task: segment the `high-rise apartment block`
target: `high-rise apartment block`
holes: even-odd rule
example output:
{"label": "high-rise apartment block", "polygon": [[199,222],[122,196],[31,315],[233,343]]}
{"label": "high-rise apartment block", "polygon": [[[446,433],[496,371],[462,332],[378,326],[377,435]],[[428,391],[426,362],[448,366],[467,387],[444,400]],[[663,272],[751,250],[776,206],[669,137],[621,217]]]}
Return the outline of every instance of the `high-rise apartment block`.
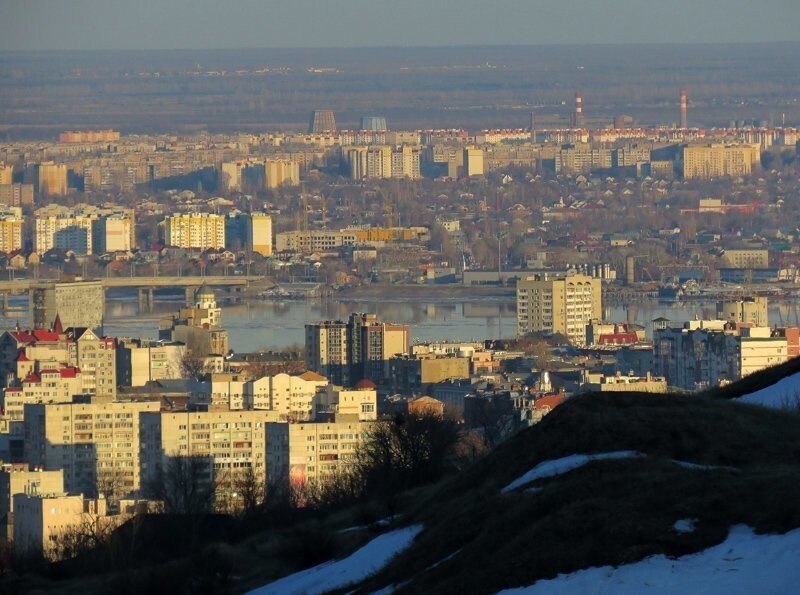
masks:
{"label": "high-rise apartment block", "polygon": [[0,251],[7,254],[16,250],[22,249],[23,245],[23,237],[22,237],[24,221],[21,217],[15,214],[0,213]]}
{"label": "high-rise apartment block", "polygon": [[105,301],[103,285],[101,281],[73,281],[69,282],[39,281],[32,283],[29,294],[30,319],[35,329],[49,329],[58,315],[64,328],[72,327],[96,329],[102,325]]}
{"label": "high-rise apartment block", "polygon": [[267,159],[264,164],[265,172],[265,183],[267,189],[275,189],[282,186],[295,186],[300,184],[300,170],[299,163],[295,161],[286,159]]}
{"label": "high-rise apartment block", "polygon": [[64,195],[67,193],[68,169],[66,164],[58,164],[51,162],[42,162],[37,167],[37,176],[38,190],[39,194],[44,196],[51,195]]}
{"label": "high-rise apartment block", "polygon": [[36,210],[35,215],[35,249],[37,253],[42,254],[52,249],[73,250],[76,254],[85,255],[117,251],[130,251],[135,244],[134,210],[111,205],[98,206],[82,204],[74,207],[66,207],[58,205],[49,205]]}
{"label": "high-rise apartment block", "polygon": [[272,255],[272,217],[263,213],[230,213],[226,219],[226,247],[231,250],[243,250],[267,256]]}
{"label": "high-rise apartment block", "polygon": [[10,183],[8,184],[0,184],[0,204],[12,206],[32,206],[34,203],[34,188],[33,184],[22,184],[18,183],[14,184]]}
{"label": "high-rise apartment block", "polygon": [[406,177],[412,179],[417,179],[421,178],[420,169],[420,151],[418,147],[405,145],[394,148],[390,144],[366,147],[354,147],[347,150],[346,157],[350,167],[350,174],[352,179],[397,178]]}
{"label": "high-rise apartment block", "polygon": [[33,404],[25,407],[25,455],[30,464],[48,471],[63,469],[65,491],[90,495],[102,494],[117,500],[141,489],[141,453],[143,445],[152,444],[141,438],[145,433],[142,423],[147,421],[142,413],[159,411],[160,402],[110,402],[96,403]]}
{"label": "high-rise apartment block", "polygon": [[0,185],[9,185],[13,184],[13,165],[3,164],[5,163],[0,163]]}
{"label": "high-rise apartment block", "polygon": [[198,248],[204,250],[211,248],[217,249],[225,247],[225,216],[208,213],[192,213],[184,214],[176,213],[165,218],[165,241],[167,245],[184,248]]}
{"label": "high-rise apartment block", "polygon": [[37,216],[35,220],[35,251],[41,255],[52,249],[71,250],[80,255],[91,255],[93,244],[93,219],[87,216],[77,215]]}
{"label": "high-rise apartment block", "polygon": [[520,280],[517,286],[517,304],[518,336],[531,333],[562,334],[568,337],[570,341],[580,344],[586,343],[586,325],[591,319],[602,319],[601,298],[601,280],[583,275],[550,276],[542,275]]}
{"label": "high-rise apartment block", "polygon": [[747,176],[759,165],[761,150],[759,144],[737,144],[733,145],[719,144],[713,144],[705,146],[686,146],[683,150],[683,173],[684,179],[706,179],[725,176]]}
{"label": "high-rise apartment block", "polygon": [[156,416],[160,425],[161,460],[154,463],[164,469],[169,469],[171,457],[191,458],[202,466],[195,479],[205,484],[203,487],[214,491],[214,506],[219,511],[240,510],[243,504],[241,491],[236,488],[245,479],[252,476],[262,485],[267,478],[266,462],[267,458],[266,436],[267,414],[263,411],[205,411],[193,412],[164,413]]}
{"label": "high-rise apartment block", "polygon": [[465,170],[464,174],[469,177],[484,175],[485,171],[484,166],[484,153],[483,149],[475,147],[469,147],[464,149],[464,153],[463,162]]}
{"label": "high-rise apartment block", "polygon": [[122,386],[143,386],[148,382],[166,379],[176,379],[182,377],[182,368],[181,363],[186,351],[185,344],[143,339],[119,339],[117,347],[117,376],[118,384]]}
{"label": "high-rise apartment block", "polygon": [[347,386],[363,378],[379,382],[389,376],[389,359],[395,355],[408,353],[410,348],[410,327],[406,325],[391,324],[380,322],[374,314],[353,313],[347,323],[339,321],[328,321],[306,325],[306,348],[308,368],[328,377],[332,383]]}
{"label": "high-rise apartment block", "polygon": [[285,424],[279,423],[269,424],[267,428],[267,462],[270,480],[282,485],[301,486],[310,481],[323,481],[355,464],[358,447],[367,437],[373,422],[367,421],[339,421],[332,423]]}

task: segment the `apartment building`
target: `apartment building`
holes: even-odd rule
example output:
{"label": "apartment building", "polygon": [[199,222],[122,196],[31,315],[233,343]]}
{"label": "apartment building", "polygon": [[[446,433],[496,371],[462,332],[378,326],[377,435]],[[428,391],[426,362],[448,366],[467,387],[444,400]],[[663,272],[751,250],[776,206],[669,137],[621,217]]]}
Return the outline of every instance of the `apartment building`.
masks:
{"label": "apartment building", "polygon": [[586,325],[593,319],[602,318],[601,299],[601,280],[587,276],[577,275],[554,276],[542,275],[520,280],[517,286],[517,304],[518,336],[531,333],[562,334],[568,337],[570,341],[579,344],[586,344]]}
{"label": "apartment building", "polygon": [[683,179],[706,179],[727,176],[745,176],[750,175],[754,168],[759,166],[761,149],[759,144],[738,144],[734,145],[718,144],[712,144],[705,146],[686,146],[683,150]]}
{"label": "apartment building", "polygon": [[50,329],[58,315],[63,327],[84,328],[96,329],[102,325],[105,301],[105,292],[101,281],[83,281],[78,280],[65,282],[49,281],[32,282],[29,293],[29,305],[30,319],[35,329]]}
{"label": "apartment building", "polygon": [[17,250],[21,250],[23,246],[23,231],[24,219],[14,214],[0,214],[0,251],[7,254]]}
{"label": "apartment building", "polygon": [[49,368],[57,368],[65,363],[74,365],[73,354],[71,347],[72,342],[62,331],[58,332],[49,330],[23,330],[18,328],[12,331],[6,331],[0,334],[0,383],[4,386],[16,385],[18,381],[26,377],[33,371]]}
{"label": "apartment building", "polygon": [[211,248],[217,249],[225,247],[225,216],[208,213],[196,213],[180,214],[176,213],[165,218],[165,241],[167,245],[185,248],[198,248],[204,250]]}
{"label": "apartment building", "polygon": [[306,324],[305,330],[306,365],[309,369],[326,377],[333,383],[346,386],[350,384],[350,377],[349,336],[347,324],[341,321],[323,321],[313,324]]}
{"label": "apartment building", "polygon": [[464,167],[464,174],[469,177],[476,176],[481,176],[485,174],[484,162],[485,154],[482,148],[475,147],[468,147],[464,149],[463,161]]}
{"label": "apartment building", "polygon": [[426,385],[452,379],[469,378],[471,373],[471,357],[459,357],[455,354],[430,354],[423,354],[395,356],[389,360],[391,385],[394,390],[414,390],[419,389]]}
{"label": "apartment building", "polygon": [[170,457],[192,457],[203,465],[199,477],[200,481],[212,482],[215,493],[216,509],[229,511],[241,509],[242,504],[236,486],[250,470],[260,483],[267,480],[267,458],[266,427],[269,419],[266,411],[203,411],[197,412],[162,413],[160,417],[161,466],[167,465]]}
{"label": "apartment building", "polygon": [[243,250],[267,256],[272,255],[272,217],[263,213],[237,213],[233,215],[228,215],[226,222],[226,247],[233,251]]}
{"label": "apartment building", "polygon": [[666,377],[669,386],[691,390],[716,386],[723,382],[732,382],[761,369],[782,363],[788,359],[789,347],[785,333],[774,332],[768,327],[746,327],[723,320],[709,321],[689,321],[681,327],[668,327],[654,331],[654,353],[653,358],[655,375]]}
{"label": "apartment building", "polygon": [[[39,469],[32,469],[26,464],[4,464],[0,470],[0,524],[5,525],[4,540],[9,542],[13,540],[14,504],[14,496],[18,494],[33,496],[41,494],[58,494],[63,493],[63,471],[43,471]],[[0,526],[0,531],[4,530]]]}
{"label": "apartment building", "polygon": [[764,297],[750,297],[740,300],[716,302],[716,319],[758,327],[764,327],[768,326],[768,298]]}
{"label": "apartment building", "polygon": [[0,204],[4,204],[14,206],[33,206],[34,202],[34,188],[33,184],[23,184],[19,183],[13,184],[0,184]]}
{"label": "apartment building", "polygon": [[295,376],[283,373],[264,377],[247,382],[245,386],[245,407],[250,408],[270,411],[277,415],[275,421],[309,421],[314,419],[319,392],[328,385],[328,378],[311,371]]}
{"label": "apartment building", "polygon": [[278,188],[282,186],[295,186],[300,184],[300,164],[296,161],[284,159],[266,159],[264,164],[265,174],[265,182],[266,188],[270,190]]}
{"label": "apartment building", "polygon": [[737,268],[768,268],[769,264],[769,251],[766,249],[726,249],[722,256],[722,260],[725,266]]}
{"label": "apartment building", "polygon": [[347,323],[340,321],[327,321],[306,325],[306,362],[309,369],[330,378],[332,383],[347,386],[361,379],[368,379],[378,382],[390,377],[389,362],[391,357],[400,354],[408,354],[410,349],[410,326],[381,322],[375,314],[352,313]]}
{"label": "apartment building", "polygon": [[186,352],[186,344],[152,340],[127,338],[118,340],[116,352],[117,364],[117,381],[120,386],[143,386],[148,382],[169,379],[176,379],[182,377],[181,363]]}
{"label": "apartment building", "polygon": [[67,194],[67,181],[68,169],[66,164],[57,164],[53,162],[42,162],[35,167],[39,194],[46,196],[51,195],[63,195]]}
{"label": "apartment building", "polygon": [[41,216],[37,215],[35,219],[35,251],[40,255],[52,249],[71,250],[80,255],[91,255],[93,246],[94,219],[88,216],[74,215]]}
{"label": "apartment building", "polygon": [[31,370],[21,378],[20,386],[11,386],[3,389],[3,419],[7,421],[7,428],[11,440],[19,439],[24,436],[24,405],[47,403],[71,403],[75,396],[85,394],[82,375],[79,369],[74,367],[65,367],[58,369],[45,369],[38,371]]}
{"label": "apartment building", "polygon": [[81,495],[68,495],[63,493],[31,494],[22,493],[14,496],[14,516],[13,520],[14,552],[18,555],[37,553],[52,561],[58,561],[62,552],[58,548],[58,539],[71,529],[88,525],[97,527],[98,531],[115,527],[130,518],[126,515],[108,515],[107,502],[105,498],[90,499]]}
{"label": "apartment building", "polygon": [[10,164],[0,163],[0,185],[11,185],[13,182],[13,175],[14,167]]}
{"label": "apartment building", "polygon": [[89,495],[102,494],[113,500],[138,492],[141,488],[141,460],[143,451],[155,445],[146,439],[146,424],[156,421],[141,414],[148,412],[159,412],[160,402],[108,402],[99,403],[32,404],[25,406],[24,419],[25,453],[28,463],[48,471],[63,469],[65,490],[70,493],[81,493]]}
{"label": "apartment building", "polygon": [[74,360],[77,366],[81,371],[84,392],[94,397],[102,397],[114,399],[117,393],[116,338],[98,336],[92,329],[84,328],[71,328],[66,331],[68,337],[74,341],[72,345],[75,355]]}
{"label": "apartment building", "polygon": [[270,479],[283,485],[302,486],[309,482],[325,481],[331,476],[341,471],[345,471],[355,463],[358,445],[367,439],[373,421],[338,421],[331,423],[276,423],[267,425],[267,466]]}

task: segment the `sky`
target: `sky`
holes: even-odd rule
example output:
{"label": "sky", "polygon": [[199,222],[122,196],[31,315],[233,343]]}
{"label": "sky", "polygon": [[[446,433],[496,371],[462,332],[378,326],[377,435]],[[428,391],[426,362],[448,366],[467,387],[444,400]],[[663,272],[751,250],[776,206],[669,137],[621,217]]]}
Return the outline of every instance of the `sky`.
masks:
{"label": "sky", "polygon": [[347,0],[0,0],[0,50],[195,49],[485,45],[631,43],[700,43],[800,41],[800,0]]}

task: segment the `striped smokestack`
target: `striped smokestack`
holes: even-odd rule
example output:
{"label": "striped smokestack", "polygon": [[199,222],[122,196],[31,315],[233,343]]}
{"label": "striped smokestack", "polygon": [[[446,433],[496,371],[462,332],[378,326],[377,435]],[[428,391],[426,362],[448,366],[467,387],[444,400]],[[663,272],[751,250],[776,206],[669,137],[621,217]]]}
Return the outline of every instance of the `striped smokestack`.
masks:
{"label": "striped smokestack", "polygon": [[575,109],[573,117],[573,127],[578,128],[582,127],[583,123],[582,104],[582,96],[580,92],[575,92]]}
{"label": "striped smokestack", "polygon": [[683,130],[687,129],[687,93],[686,89],[681,89],[680,94],[680,128]]}

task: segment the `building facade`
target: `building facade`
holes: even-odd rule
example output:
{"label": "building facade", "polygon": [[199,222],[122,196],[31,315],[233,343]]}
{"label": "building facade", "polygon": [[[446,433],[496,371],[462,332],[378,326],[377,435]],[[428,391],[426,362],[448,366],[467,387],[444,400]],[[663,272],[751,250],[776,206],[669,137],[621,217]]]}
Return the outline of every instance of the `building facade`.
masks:
{"label": "building facade", "polygon": [[185,248],[197,248],[203,250],[211,248],[217,249],[225,247],[225,216],[208,213],[197,213],[177,214],[165,218],[165,241],[167,245]]}
{"label": "building facade", "polygon": [[558,333],[567,336],[570,341],[580,344],[586,344],[586,325],[593,319],[600,319],[602,315],[601,301],[602,296],[601,280],[583,275],[572,275],[553,277],[542,275],[520,280],[517,286],[517,303],[518,335],[534,333],[554,334]]}

